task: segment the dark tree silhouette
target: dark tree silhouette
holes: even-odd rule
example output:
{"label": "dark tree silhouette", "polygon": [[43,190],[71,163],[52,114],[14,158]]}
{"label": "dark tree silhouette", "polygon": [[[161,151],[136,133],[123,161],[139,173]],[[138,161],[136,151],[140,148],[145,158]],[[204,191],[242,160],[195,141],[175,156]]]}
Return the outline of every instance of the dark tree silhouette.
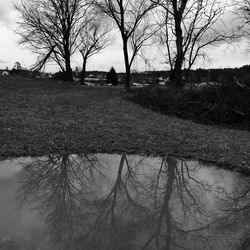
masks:
{"label": "dark tree silhouette", "polygon": [[14,6],[21,16],[21,20],[19,23],[18,33],[22,38],[20,42],[21,44],[28,45],[33,51],[39,55],[37,63],[34,65],[33,69],[41,69],[47,62],[52,61],[56,62],[64,73],[65,79],[71,81],[73,80],[71,65],[71,57],[77,49],[77,42],[82,25],[82,19],[86,10],[82,0],[36,0],[32,1],[22,0]]}
{"label": "dark tree silhouette", "polygon": [[112,66],[109,72],[108,72],[106,76],[107,82],[107,84],[110,83],[115,86],[119,85],[118,84],[117,74],[114,68]]}
{"label": "dark tree silhouette", "polygon": [[21,63],[17,61],[17,63],[16,61],[13,67],[14,70],[22,70],[22,68]]}
{"label": "dark tree silhouette", "polygon": [[[238,25],[241,32],[243,36],[249,39],[250,37],[250,0],[236,0],[235,7],[236,5],[235,10],[238,15],[239,19]],[[249,47],[248,50],[249,52]]]}
{"label": "dark tree silhouette", "polygon": [[[120,32],[123,44],[123,49],[125,68],[126,73],[125,84],[125,88],[130,92],[131,67],[135,57],[138,53],[141,48],[145,43],[152,35],[151,27],[147,21],[144,21],[149,13],[155,6],[155,4],[153,4],[148,0],[136,0],[138,1],[130,0],[93,0],[92,3],[99,9],[113,20],[115,24],[118,28]],[[129,52],[129,44],[132,50],[131,55]]]}
{"label": "dark tree silhouette", "polygon": [[86,18],[85,25],[81,31],[80,33],[79,42],[80,45],[79,48],[83,60],[81,78],[81,84],[84,84],[85,80],[86,71],[86,67],[88,59],[96,54],[100,53],[101,51],[111,44],[111,37],[109,34],[111,30],[107,21],[103,17],[101,13],[96,13],[94,10],[92,14],[90,10],[88,13],[89,13]]}
{"label": "dark tree silhouette", "polygon": [[[183,78],[187,79],[190,70],[199,56],[207,59],[206,49],[208,46],[215,45],[221,42],[229,42],[238,37],[233,31],[229,31],[229,35],[223,28],[224,24],[222,18],[226,11],[228,6],[225,1],[213,0],[208,0],[204,1],[200,0],[174,0],[170,1],[166,0],[150,0],[159,6],[156,13],[158,22],[161,29],[157,34],[157,38],[166,49],[166,61],[170,67],[171,73],[170,78],[174,87],[178,89],[182,88],[184,86],[185,82]],[[186,71],[185,77],[183,74],[184,67]]]}

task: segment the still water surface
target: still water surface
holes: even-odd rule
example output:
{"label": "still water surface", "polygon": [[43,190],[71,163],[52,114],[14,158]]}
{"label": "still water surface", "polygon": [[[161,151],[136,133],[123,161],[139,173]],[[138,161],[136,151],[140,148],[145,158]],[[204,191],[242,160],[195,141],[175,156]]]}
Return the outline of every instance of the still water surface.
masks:
{"label": "still water surface", "polygon": [[123,155],[91,154],[71,155],[62,154],[38,158],[22,158],[0,162],[0,250],[29,250],[72,249],[101,250],[105,249],[122,250],[145,249],[149,250],[166,249],[250,249],[250,185],[249,178],[233,172],[222,170],[212,166],[206,166],[194,161],[188,161],[167,157],[161,158]]}

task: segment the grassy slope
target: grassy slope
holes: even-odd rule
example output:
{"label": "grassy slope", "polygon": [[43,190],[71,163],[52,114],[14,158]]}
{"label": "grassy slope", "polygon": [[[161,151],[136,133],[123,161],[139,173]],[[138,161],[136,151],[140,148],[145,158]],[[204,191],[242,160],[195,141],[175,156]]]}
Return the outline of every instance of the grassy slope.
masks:
{"label": "grassy slope", "polygon": [[0,158],[30,155],[42,155],[51,153],[70,152],[68,153],[93,152],[119,153],[121,152],[141,154],[162,155],[171,154],[186,157],[190,157],[200,160],[239,167],[244,170],[250,165],[250,133],[245,131],[223,129],[197,124],[193,122],[163,115],[156,113],[124,100],[120,91],[113,88],[95,88],[63,85],[59,83],[27,80],[10,78],[0,78]]}

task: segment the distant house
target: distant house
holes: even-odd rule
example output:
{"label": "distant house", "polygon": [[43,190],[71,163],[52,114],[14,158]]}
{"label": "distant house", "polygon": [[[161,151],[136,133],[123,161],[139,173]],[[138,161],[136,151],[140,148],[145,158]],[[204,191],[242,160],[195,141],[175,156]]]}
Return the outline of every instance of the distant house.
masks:
{"label": "distant house", "polygon": [[103,74],[99,74],[93,73],[95,74],[89,74],[85,79],[85,84],[92,86],[99,85],[103,85],[105,83],[106,79],[104,77],[103,79]]}
{"label": "distant house", "polygon": [[106,80],[106,73],[99,72],[101,73],[97,72],[92,73],[94,74],[90,74],[90,77],[97,78],[101,80]]}
{"label": "distant house", "polygon": [[1,75],[4,76],[9,76],[9,72],[7,71],[3,71]]}
{"label": "distant house", "polygon": [[50,73],[38,72],[37,72],[36,73],[35,78],[42,79],[50,79],[54,76]]}
{"label": "distant house", "polygon": [[134,82],[133,81],[132,86],[139,88],[143,87],[144,85],[140,83]]}

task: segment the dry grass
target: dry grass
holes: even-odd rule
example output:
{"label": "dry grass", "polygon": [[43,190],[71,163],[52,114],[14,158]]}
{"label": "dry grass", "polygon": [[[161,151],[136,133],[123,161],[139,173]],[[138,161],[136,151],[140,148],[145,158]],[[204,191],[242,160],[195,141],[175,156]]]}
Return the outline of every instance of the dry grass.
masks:
{"label": "dry grass", "polygon": [[11,77],[9,78],[0,78],[0,157],[4,158],[30,155],[35,156],[61,152],[76,153],[84,152],[88,153],[103,152],[101,153],[125,152],[129,154],[160,155],[170,154],[215,163],[242,171],[249,172],[250,158],[250,133],[245,131],[224,129],[198,124],[193,122],[155,113],[123,99],[122,89],[99,87],[86,87],[75,85],[67,85],[51,81],[38,81]]}

